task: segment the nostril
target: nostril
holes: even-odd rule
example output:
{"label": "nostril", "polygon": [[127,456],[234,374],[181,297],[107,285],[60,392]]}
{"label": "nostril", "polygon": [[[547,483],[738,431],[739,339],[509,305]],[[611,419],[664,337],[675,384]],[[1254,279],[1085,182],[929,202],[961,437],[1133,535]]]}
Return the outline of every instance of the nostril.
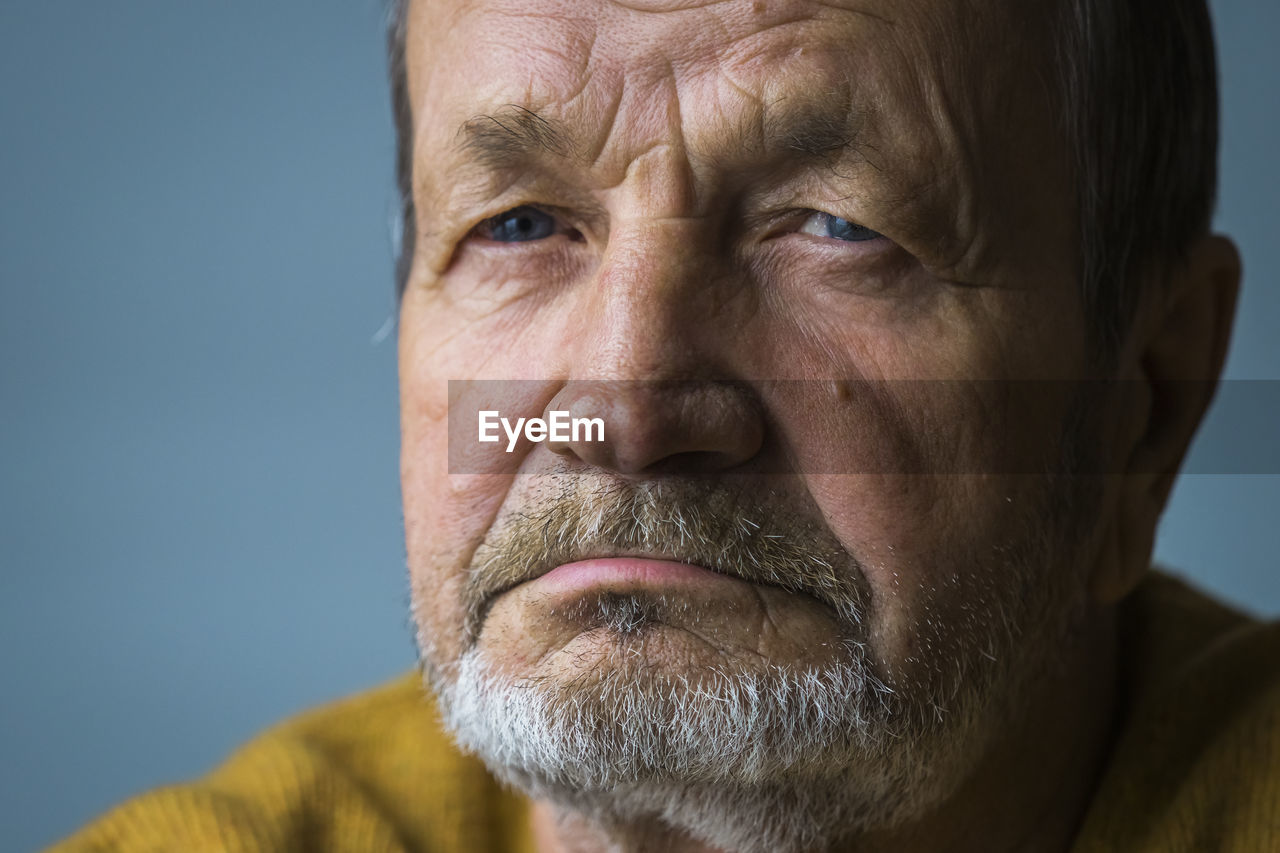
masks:
{"label": "nostril", "polygon": [[640,473],[653,475],[682,476],[705,474],[725,471],[745,461],[728,452],[703,450],[701,451],[687,451],[669,455],[650,465]]}
{"label": "nostril", "polygon": [[706,381],[574,381],[567,383],[549,404],[549,409],[563,410],[575,417],[599,417],[604,420],[603,441],[572,440],[551,441],[548,448],[562,457],[575,457],[588,466],[605,468],[626,476],[726,471],[756,456],[764,442],[764,420],[757,393],[739,383]]}

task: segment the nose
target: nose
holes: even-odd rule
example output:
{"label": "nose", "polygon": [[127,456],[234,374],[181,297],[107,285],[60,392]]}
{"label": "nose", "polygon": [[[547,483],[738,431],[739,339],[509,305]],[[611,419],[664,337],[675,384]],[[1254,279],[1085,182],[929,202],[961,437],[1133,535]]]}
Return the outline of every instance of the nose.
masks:
{"label": "nose", "polygon": [[635,379],[570,381],[551,401],[549,409],[569,412],[571,418],[600,418],[604,423],[603,435],[586,430],[568,432],[568,440],[548,442],[552,452],[625,476],[704,473],[729,470],[756,456],[763,442],[764,430],[757,402],[749,386],[742,383],[710,380]]}
{"label": "nose", "polygon": [[616,228],[590,286],[576,302],[573,336],[563,373],[576,379],[565,383],[549,404],[549,410],[568,411],[572,417],[600,418],[604,424],[603,440],[586,440],[584,431],[566,441],[550,442],[551,451],[625,476],[722,471],[741,465],[758,454],[765,439],[765,422],[759,398],[741,374],[746,343],[739,332],[750,295],[711,246],[699,239],[697,222],[664,220]]}

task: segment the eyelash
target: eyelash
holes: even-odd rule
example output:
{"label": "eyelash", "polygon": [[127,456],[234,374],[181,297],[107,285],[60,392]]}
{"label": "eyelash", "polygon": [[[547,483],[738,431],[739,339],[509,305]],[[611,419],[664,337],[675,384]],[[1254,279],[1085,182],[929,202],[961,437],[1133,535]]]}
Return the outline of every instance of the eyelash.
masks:
{"label": "eyelash", "polygon": [[[572,241],[579,242],[585,239],[578,229],[563,226],[561,222],[562,217],[555,212],[536,205],[521,205],[504,211],[483,221],[473,228],[469,236],[478,238],[505,245],[540,242],[558,234],[562,234]],[[524,236],[517,230],[513,234],[513,229],[534,230],[536,224],[532,220],[537,216],[543,216],[548,220],[545,224],[551,230],[542,236]],[[493,235],[496,230],[504,230],[512,239],[499,239]]]}
{"label": "eyelash", "polygon": [[[805,218],[797,232],[842,243],[859,243],[870,242],[883,238],[883,235],[865,226],[824,211],[811,210],[802,212],[806,214]],[[813,232],[807,229],[809,222],[817,217],[824,221],[828,229],[832,228],[849,231],[853,236],[847,239]]]}
{"label": "eyelash", "polygon": [[[526,204],[513,207],[486,219],[474,227],[467,237],[482,239],[500,245],[512,245],[526,243],[539,243],[559,234],[575,242],[583,242],[585,238],[579,229],[563,226],[562,217],[556,212],[537,205]],[[788,219],[794,222],[794,217],[804,216],[798,228],[783,233],[807,234],[820,240],[842,243],[858,244],[884,239],[884,235],[869,228],[827,212],[811,209],[799,209]],[[853,234],[849,240],[809,230],[809,224],[816,216],[829,231],[832,227]],[[502,239],[496,234],[503,234],[511,239]],[[546,217],[542,222],[537,217]]]}

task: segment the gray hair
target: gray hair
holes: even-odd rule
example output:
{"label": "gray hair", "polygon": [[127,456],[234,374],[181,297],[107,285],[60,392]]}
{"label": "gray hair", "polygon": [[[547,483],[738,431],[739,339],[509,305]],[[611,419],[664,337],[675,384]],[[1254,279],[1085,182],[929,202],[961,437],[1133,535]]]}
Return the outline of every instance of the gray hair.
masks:
{"label": "gray hair", "polygon": [[1208,232],[1216,197],[1219,113],[1216,59],[1210,15],[1205,0],[1062,0],[1055,48],[1063,129],[1071,150],[1077,209],[1078,272],[1086,316],[1093,318],[1094,340],[1103,359],[1115,353],[1136,311],[1146,281],[1185,259],[1190,244]]}
{"label": "gray hair", "polygon": [[409,0],[389,0],[387,33],[388,67],[391,89],[392,110],[396,133],[396,176],[399,198],[396,269],[397,303],[405,289],[415,249],[417,225],[412,179],[413,143],[414,129],[408,87],[406,56],[407,24]]}
{"label": "gray hair", "polygon": [[[1217,68],[1211,21],[1205,0],[1059,0],[1054,53],[1062,129],[1070,145],[1077,212],[1078,275],[1085,315],[1094,318],[1091,330],[1101,358],[1114,353],[1132,319],[1146,278],[1183,260],[1190,244],[1208,231],[1216,194],[1218,134]],[[414,249],[417,221],[412,192],[412,114],[407,91],[406,60],[407,0],[390,0],[388,31],[389,72],[397,143],[396,169],[401,205],[396,289],[403,294]]]}

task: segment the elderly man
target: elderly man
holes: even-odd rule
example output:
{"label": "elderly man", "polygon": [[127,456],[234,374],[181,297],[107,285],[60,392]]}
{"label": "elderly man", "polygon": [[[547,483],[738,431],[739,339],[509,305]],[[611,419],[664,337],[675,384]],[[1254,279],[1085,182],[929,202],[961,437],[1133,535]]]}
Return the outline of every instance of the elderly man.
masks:
{"label": "elderly man", "polygon": [[[912,851],[1265,850],[1280,842],[1280,635],[1148,570],[1156,523],[1223,363],[1240,271],[1233,245],[1207,231],[1215,180],[1216,98],[1208,13],[1197,0],[903,2],[413,0],[394,11],[391,46],[405,224],[401,277],[402,478],[413,609],[433,714],[417,676],[286,724],[257,740],[204,781],[143,796],[81,832],[64,849],[164,849]],[[554,430],[554,413],[603,428]]]}

